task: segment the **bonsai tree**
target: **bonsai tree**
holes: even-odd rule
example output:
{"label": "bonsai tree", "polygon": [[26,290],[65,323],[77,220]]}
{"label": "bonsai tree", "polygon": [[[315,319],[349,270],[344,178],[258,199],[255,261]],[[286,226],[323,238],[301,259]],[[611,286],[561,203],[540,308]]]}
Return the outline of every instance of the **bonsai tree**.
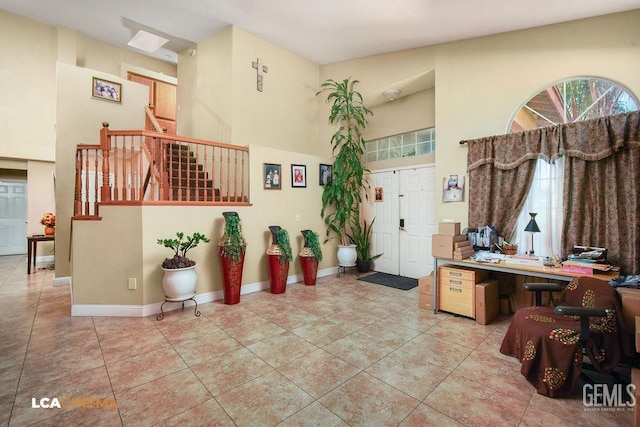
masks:
{"label": "bonsai tree", "polygon": [[222,255],[230,258],[235,262],[240,262],[240,254],[245,253],[246,249],[246,242],[241,230],[241,222],[239,217],[236,212],[224,212],[223,215],[225,218],[225,227],[223,235],[218,244]]}
{"label": "bonsai tree", "polygon": [[357,222],[351,226],[351,233],[349,237],[353,243],[357,245],[356,251],[358,260],[368,262],[372,261],[383,255],[382,253],[374,255],[371,255],[371,243],[370,245],[371,230],[375,221],[375,217],[368,225],[366,219],[363,219],[363,224],[361,225]]}
{"label": "bonsai tree", "polygon": [[322,89],[315,94],[327,93],[327,102],[332,103],[328,123],[340,125],[331,138],[332,152],[334,158],[332,179],[324,188],[322,196],[322,205],[321,214],[327,226],[327,238],[333,231],[340,239],[342,245],[349,245],[347,226],[359,220],[359,208],[363,194],[367,197],[368,182],[364,178],[364,174],[369,171],[363,166],[363,158],[366,148],[362,133],[368,123],[366,118],[373,113],[364,105],[362,95],[353,88],[359,81],[348,78],[340,82],[330,79],[321,84]]}
{"label": "bonsai tree", "polygon": [[197,246],[200,242],[207,243],[210,241],[205,235],[197,232],[190,236],[185,237],[183,232],[176,232],[177,239],[158,239],[157,244],[170,248],[175,252],[173,258],[167,258],[162,262],[162,267],[166,269],[179,269],[194,266],[196,262],[186,257],[187,252]]}

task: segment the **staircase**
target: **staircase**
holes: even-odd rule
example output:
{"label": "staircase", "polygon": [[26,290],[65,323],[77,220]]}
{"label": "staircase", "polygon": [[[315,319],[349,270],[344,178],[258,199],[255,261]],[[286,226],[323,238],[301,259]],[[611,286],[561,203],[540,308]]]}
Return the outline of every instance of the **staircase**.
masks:
{"label": "staircase", "polygon": [[194,153],[189,146],[175,143],[166,145],[165,168],[169,180],[170,200],[179,201],[220,201],[219,189],[214,189],[213,180],[209,178],[209,174],[204,169],[203,165],[199,163]]}

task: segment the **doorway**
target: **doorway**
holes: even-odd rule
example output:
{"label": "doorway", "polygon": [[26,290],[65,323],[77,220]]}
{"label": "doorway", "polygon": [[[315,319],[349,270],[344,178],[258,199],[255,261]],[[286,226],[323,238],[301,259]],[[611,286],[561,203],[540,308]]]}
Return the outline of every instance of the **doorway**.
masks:
{"label": "doorway", "polygon": [[26,240],[27,232],[27,182],[22,180],[14,180],[2,179],[0,182],[0,255],[26,254],[27,250]]}
{"label": "doorway", "polygon": [[367,208],[369,221],[376,217],[372,230],[372,254],[384,254],[375,261],[375,271],[415,278],[426,276],[433,270],[431,246],[432,235],[435,231],[435,167],[432,165],[424,167],[371,173],[370,180],[372,192],[378,196],[370,198]]}

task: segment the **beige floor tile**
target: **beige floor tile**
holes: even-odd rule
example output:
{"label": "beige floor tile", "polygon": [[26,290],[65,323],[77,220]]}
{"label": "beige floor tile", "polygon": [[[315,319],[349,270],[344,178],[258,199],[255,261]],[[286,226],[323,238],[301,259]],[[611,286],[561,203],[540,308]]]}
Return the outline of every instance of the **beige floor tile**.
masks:
{"label": "beige floor tile", "polygon": [[150,317],[93,317],[93,321],[95,326],[95,330],[99,338],[106,338],[113,335],[121,337],[129,335],[134,335],[144,331],[153,330],[157,328],[154,322]]}
{"label": "beige floor tile", "polygon": [[291,330],[291,332],[307,341],[321,347],[344,337],[352,333],[352,330],[346,328],[335,322],[324,319],[320,319]]}
{"label": "beige floor tile", "polygon": [[182,341],[173,346],[185,362],[190,366],[198,364],[215,357],[223,355],[243,347],[238,341],[219,329],[212,333],[205,334],[198,337]]}
{"label": "beige floor tile", "polygon": [[377,379],[365,373],[361,373],[318,400],[321,404],[337,415],[351,426],[366,426],[377,425],[384,426],[397,425],[403,420],[418,406],[420,402]]}
{"label": "beige floor tile", "polygon": [[172,417],[208,400],[212,397],[203,385],[189,369],[183,370],[116,394],[122,419],[125,426],[132,425],[151,425]]}
{"label": "beige floor tile", "polygon": [[107,369],[114,392],[120,392],[135,387],[176,372],[185,369],[187,366],[175,350],[170,347],[166,346],[159,349],[143,353],[139,355],[117,361],[107,365]]}
{"label": "beige floor tile", "polygon": [[278,427],[303,427],[307,426],[326,427],[349,427],[346,423],[318,402],[314,402],[290,417],[278,425]]}
{"label": "beige floor tile", "polygon": [[518,365],[504,362],[501,358],[482,352],[474,351],[454,370],[454,374],[464,376],[511,397],[528,403],[535,390],[521,373]]}
{"label": "beige floor tile", "polygon": [[285,332],[285,330],[279,326],[260,317],[261,321],[255,322],[248,321],[235,325],[222,328],[226,332],[242,344],[247,346],[269,337]]}
{"label": "beige floor tile", "polygon": [[437,365],[430,364],[425,356],[420,358],[403,352],[396,351],[383,358],[370,367],[365,370],[365,372],[378,379],[392,386],[418,400],[422,400],[442,382],[450,372]]}
{"label": "beige floor tile", "polygon": [[234,427],[236,426],[215,399],[211,399],[192,407],[156,425],[159,427],[186,426],[204,426],[227,427]]}
{"label": "beige floor tile", "polygon": [[99,339],[100,346],[105,362],[110,363],[120,360],[129,358],[136,355],[170,345],[162,334],[156,329],[152,330],[145,330],[132,334],[125,332],[121,335],[114,333]]}
{"label": "beige floor tile", "polygon": [[424,404],[420,404],[406,419],[398,426],[403,427],[460,427],[464,426],[451,418]]}
{"label": "beige floor tile", "polygon": [[290,330],[305,325],[320,319],[319,317],[300,309],[294,308],[288,308],[276,314],[264,315],[265,318],[279,326],[287,330]]}
{"label": "beige floor tile", "polygon": [[382,320],[366,327],[358,331],[359,333],[367,335],[388,346],[393,348],[397,348],[414,338],[421,333],[416,330],[386,320]]}
{"label": "beige floor tile", "polygon": [[311,403],[314,399],[279,373],[272,371],[247,383],[217,397],[217,400],[238,426],[273,426],[286,419]]}
{"label": "beige floor tile", "polygon": [[419,358],[423,358],[430,363],[440,366],[449,371],[452,371],[471,353],[472,349],[431,335],[427,331],[400,347],[398,350]]}
{"label": "beige floor tile", "polygon": [[394,348],[388,346],[381,342],[377,341],[369,336],[355,332],[352,334],[323,347],[328,352],[335,355],[343,360],[360,369],[365,369],[392,352]]}
{"label": "beige floor tile", "polygon": [[213,396],[217,396],[252,380],[273,370],[271,366],[245,348],[240,349],[211,359],[203,363],[192,366],[193,371]]}
{"label": "beige floor tile", "polygon": [[250,345],[247,348],[263,360],[273,367],[276,368],[306,355],[317,349],[318,347],[306,341],[294,334],[288,331],[265,339]]}
{"label": "beige floor tile", "polygon": [[360,372],[360,370],[337,357],[329,353],[322,349],[318,349],[279,368],[278,371],[314,398],[318,398],[334,389]]}
{"label": "beige floor tile", "polygon": [[509,425],[514,426],[520,422],[528,403],[516,399],[488,387],[483,383],[476,382],[462,376],[450,374],[423,402],[446,415],[467,426],[485,426],[496,425],[505,426]]}

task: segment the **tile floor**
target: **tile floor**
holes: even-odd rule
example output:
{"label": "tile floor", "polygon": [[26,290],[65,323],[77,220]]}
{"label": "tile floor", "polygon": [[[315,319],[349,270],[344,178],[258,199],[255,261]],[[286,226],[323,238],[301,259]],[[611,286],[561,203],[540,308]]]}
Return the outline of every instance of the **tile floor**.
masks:
{"label": "tile floor", "polygon": [[[241,304],[230,306],[217,302],[199,305],[202,315],[197,319],[191,310],[170,312],[161,322],[153,318],[70,317],[70,287],[52,287],[53,271],[40,268],[27,276],[25,256],[0,256],[0,300],[3,306],[0,323],[0,425],[174,426],[309,426],[523,426],[632,425],[631,411],[586,411],[580,394],[571,399],[551,399],[538,395],[519,373],[519,362],[498,352],[509,319],[502,318],[484,327],[471,320],[442,313],[435,315],[417,307],[417,289],[403,291],[358,281],[351,274],[321,278],[315,286],[289,285],[285,294],[274,295],[266,291],[241,296]],[[32,408],[32,398],[57,397],[67,407],[59,409]],[[106,406],[95,408],[81,408],[81,398],[92,398]]]}

